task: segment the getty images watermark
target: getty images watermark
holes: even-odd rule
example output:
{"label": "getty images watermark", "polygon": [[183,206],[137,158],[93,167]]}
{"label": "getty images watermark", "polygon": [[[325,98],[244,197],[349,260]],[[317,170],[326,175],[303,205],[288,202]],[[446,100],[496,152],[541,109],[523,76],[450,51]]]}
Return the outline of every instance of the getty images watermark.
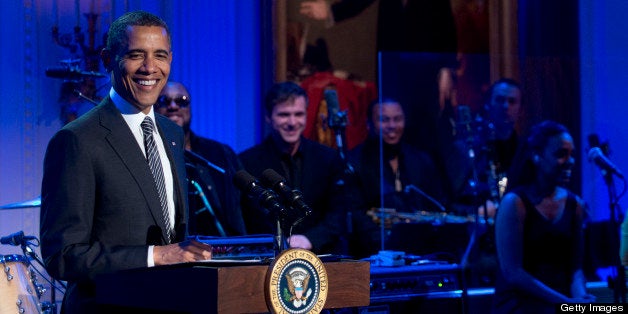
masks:
{"label": "getty images watermark", "polygon": [[556,306],[556,313],[622,313],[627,312],[627,308],[628,304],[618,303],[598,303],[594,304],[586,303],[564,303]]}

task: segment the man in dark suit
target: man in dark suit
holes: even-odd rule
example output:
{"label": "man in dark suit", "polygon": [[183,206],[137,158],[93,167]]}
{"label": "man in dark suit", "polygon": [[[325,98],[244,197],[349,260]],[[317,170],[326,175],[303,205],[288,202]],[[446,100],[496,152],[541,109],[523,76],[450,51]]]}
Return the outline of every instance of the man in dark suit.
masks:
{"label": "man in dark suit", "polygon": [[[155,111],[165,116],[183,128],[185,136],[186,163],[188,178],[198,183],[198,185],[192,184],[189,188],[192,193],[189,199],[190,211],[190,217],[188,221],[188,229],[191,235],[234,236],[246,234],[240,203],[240,193],[233,183],[233,175],[243,167],[236,154],[231,147],[218,141],[200,136],[193,132],[190,127],[192,116],[191,96],[187,88],[182,83],[170,81],[162,90],[155,107]],[[205,200],[201,199],[198,189],[202,190]]]}
{"label": "man in dark suit", "polygon": [[[301,137],[306,124],[307,94],[301,87],[292,82],[282,82],[274,85],[267,94],[265,103],[266,121],[272,129],[263,142],[242,152],[239,156],[244,167],[252,176],[259,177],[265,169],[272,169],[285,178],[290,187],[302,191],[304,200],[312,209],[312,215],[308,216],[292,230],[293,234],[287,238],[289,247],[308,249],[318,253],[345,253],[340,241],[342,231],[346,229],[342,222],[348,206],[348,199],[345,194],[344,179],[344,165],[338,153],[331,148]],[[276,222],[259,208],[243,205],[243,210],[248,233],[272,233]]]}
{"label": "man in dark suit", "polygon": [[[211,246],[194,241],[185,241],[187,212],[183,136],[181,128],[164,117],[153,113],[153,106],[168,78],[172,59],[170,36],[167,26],[161,19],[149,13],[138,11],[128,13],[116,20],[110,27],[107,45],[101,55],[106,70],[111,74],[112,88],[106,98],[96,107],[61,129],[50,141],[46,152],[42,185],[41,234],[42,254],[48,273],[55,278],[69,282],[63,304],[63,313],[92,313],[101,311],[95,300],[95,278],[99,275],[128,269],[211,259]],[[144,124],[152,125],[154,120],[156,126],[144,128]],[[144,145],[145,138],[155,140]],[[156,173],[157,164],[162,166]]]}

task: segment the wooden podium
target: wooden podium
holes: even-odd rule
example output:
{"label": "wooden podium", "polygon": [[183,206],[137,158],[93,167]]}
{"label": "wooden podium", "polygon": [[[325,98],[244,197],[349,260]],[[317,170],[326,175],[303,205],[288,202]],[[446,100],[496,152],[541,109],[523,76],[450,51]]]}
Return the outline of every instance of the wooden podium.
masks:
{"label": "wooden podium", "polygon": [[[97,302],[114,310],[131,310],[146,313],[252,313],[269,312],[265,299],[265,280],[269,265],[223,265],[207,262],[209,263],[193,263],[133,270],[99,277],[96,282],[96,290]],[[368,262],[345,260],[324,263],[328,278],[328,295],[324,308],[340,308],[370,305],[370,266]]]}

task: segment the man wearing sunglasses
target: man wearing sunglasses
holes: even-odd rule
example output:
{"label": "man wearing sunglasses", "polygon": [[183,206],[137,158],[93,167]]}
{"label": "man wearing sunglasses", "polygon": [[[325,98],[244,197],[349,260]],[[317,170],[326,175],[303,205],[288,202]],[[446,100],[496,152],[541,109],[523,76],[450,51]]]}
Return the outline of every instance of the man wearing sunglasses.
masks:
{"label": "man wearing sunglasses", "polygon": [[[188,224],[188,230],[191,235],[231,236],[245,234],[245,227],[240,205],[240,193],[232,183],[232,177],[242,166],[236,154],[230,146],[211,139],[199,136],[190,130],[191,116],[191,97],[186,87],[182,83],[170,81],[162,90],[154,107],[156,112],[165,116],[183,128],[184,132],[186,156],[186,166],[189,184],[189,192],[190,218]],[[198,189],[202,190],[204,196],[199,196]],[[195,181],[198,185],[191,182]]]}

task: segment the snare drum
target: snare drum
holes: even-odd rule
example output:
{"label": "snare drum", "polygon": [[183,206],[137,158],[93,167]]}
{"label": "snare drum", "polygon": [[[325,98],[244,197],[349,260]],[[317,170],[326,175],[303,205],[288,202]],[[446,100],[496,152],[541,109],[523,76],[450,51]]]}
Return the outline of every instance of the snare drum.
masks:
{"label": "snare drum", "polygon": [[26,256],[16,255],[0,255],[0,313],[41,313],[38,294],[34,282],[34,274],[30,268],[28,260]]}

